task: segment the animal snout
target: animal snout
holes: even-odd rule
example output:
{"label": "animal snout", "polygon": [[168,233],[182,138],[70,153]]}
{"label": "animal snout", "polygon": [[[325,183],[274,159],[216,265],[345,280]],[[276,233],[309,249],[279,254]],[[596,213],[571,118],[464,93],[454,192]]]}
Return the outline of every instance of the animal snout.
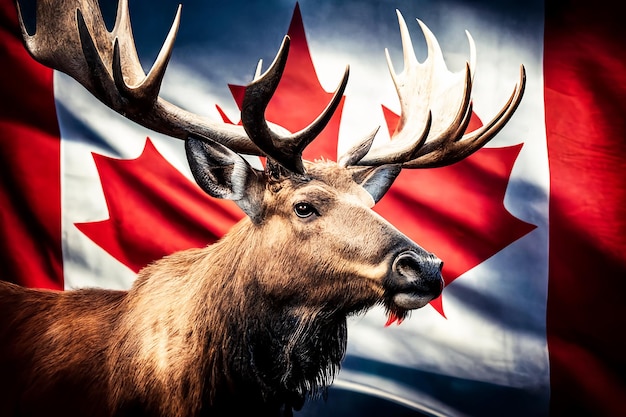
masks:
{"label": "animal snout", "polygon": [[443,289],[444,284],[441,272],[444,263],[434,255],[427,252],[417,252],[412,250],[408,250],[397,255],[393,262],[391,273],[387,285],[387,290],[393,301],[397,306],[406,309],[412,309],[419,308],[423,306],[440,295]]}

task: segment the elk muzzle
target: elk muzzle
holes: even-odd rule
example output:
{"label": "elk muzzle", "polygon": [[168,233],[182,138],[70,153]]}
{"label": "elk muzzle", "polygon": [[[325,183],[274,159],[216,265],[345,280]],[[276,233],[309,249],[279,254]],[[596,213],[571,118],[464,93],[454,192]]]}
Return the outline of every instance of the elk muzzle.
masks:
{"label": "elk muzzle", "polygon": [[423,250],[407,250],[398,254],[393,261],[391,271],[385,283],[385,290],[388,300],[401,309],[406,310],[421,308],[441,294],[444,286],[444,282],[441,273],[443,262],[434,255]]}

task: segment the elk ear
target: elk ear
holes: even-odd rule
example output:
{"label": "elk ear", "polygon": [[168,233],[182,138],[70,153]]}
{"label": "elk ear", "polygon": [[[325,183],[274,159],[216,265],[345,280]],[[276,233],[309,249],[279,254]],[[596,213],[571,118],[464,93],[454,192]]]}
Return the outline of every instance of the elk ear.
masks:
{"label": "elk ear", "polygon": [[254,169],[239,155],[225,146],[205,138],[201,139],[190,136],[185,143],[187,159],[194,178],[200,187],[209,195],[217,198],[233,200],[255,223],[259,221],[262,211],[262,202],[265,186],[265,181],[261,172]]}
{"label": "elk ear", "polygon": [[352,166],[348,168],[352,175],[354,181],[360,185],[370,194],[376,204],[380,200],[389,189],[400,172],[402,168],[402,164],[389,164],[391,165],[371,166]]}

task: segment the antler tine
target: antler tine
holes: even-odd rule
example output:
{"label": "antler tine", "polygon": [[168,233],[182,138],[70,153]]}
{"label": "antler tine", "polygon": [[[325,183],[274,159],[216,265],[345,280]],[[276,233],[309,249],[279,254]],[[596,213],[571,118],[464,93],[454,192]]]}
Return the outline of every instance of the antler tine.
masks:
{"label": "antler tine", "polygon": [[[133,39],[128,10],[127,0],[122,0],[119,4],[115,27],[112,33],[116,35],[113,52],[113,77],[117,88],[122,91],[124,96],[131,97],[139,103],[144,102],[146,106],[157,100],[163,78],[173,50],[173,46],[178,32],[182,7],[179,5],[172,25],[164,43],[149,73],[145,75],[140,65]],[[127,82],[124,78],[124,73],[129,74]],[[126,52],[126,59],[122,58],[122,51]],[[118,32],[128,35],[119,37]],[[121,41],[127,44],[120,46]]]}
{"label": "antler tine", "polygon": [[460,161],[473,153],[482,147],[494,137],[504,126],[512,116],[521,101],[525,87],[526,76],[524,66],[520,65],[520,81],[516,84],[510,97],[506,103],[492,120],[473,132],[463,135],[460,139],[443,142],[437,141],[430,143],[426,143],[415,158],[403,164],[403,168],[431,168],[445,166]]}
{"label": "antler tine", "polygon": [[146,76],[139,61],[132,34],[127,0],[119,1],[115,25],[111,33],[106,29],[97,0],[37,0],[36,33],[30,36],[25,27],[18,0],[16,0],[20,25],[25,45],[32,57],[41,63],[70,75],[107,106],[131,120],[154,131],[184,140],[190,135],[212,139],[239,153],[258,155],[265,155],[247,136],[242,127],[213,121],[207,118],[188,112],[159,97],[160,87],[173,47],[180,20],[181,10],[179,6],[171,28],[154,65]]}
{"label": "antler tine", "polygon": [[271,130],[265,118],[265,111],[280,81],[286,64],[291,39],[286,35],[274,60],[266,72],[260,76],[257,71],[254,81],[247,86],[243,100],[241,117],[244,128],[253,142],[268,156],[292,172],[300,174],[305,174],[302,158],[302,152],[310,142],[318,136],[330,120],[341,100],[348,80],[349,72],[349,67],[346,67],[343,77],[326,108],[322,112],[310,125],[299,131],[290,135],[282,136]]}
{"label": "antler tine", "polygon": [[523,67],[520,84],[516,86],[512,95],[507,103],[493,120],[477,131],[464,135],[472,114],[471,93],[473,74],[476,58],[474,40],[466,30],[470,48],[470,59],[463,71],[455,73],[448,70],[438,43],[434,35],[422,21],[417,20],[423,32],[428,47],[428,56],[422,64],[416,59],[407,26],[400,12],[397,11],[402,41],[404,61],[404,70],[397,75],[386,50],[388,65],[401,103],[401,117],[390,143],[374,148],[359,161],[358,165],[402,164],[403,168],[416,168],[442,166],[453,163],[468,156],[489,141],[504,125],[514,112],[522,97],[525,79]]}
{"label": "antler tine", "polygon": [[372,149],[358,164],[363,165],[374,165],[403,163],[412,159],[426,142],[442,135],[448,135],[456,130],[466,119],[469,106],[469,92],[471,88],[471,70],[466,69],[463,73],[453,73],[447,70],[441,49],[435,37],[425,24],[418,19],[426,41],[428,52],[426,60],[421,64],[417,60],[407,25],[401,13],[396,10],[402,43],[404,67],[401,73],[395,72],[388,50],[385,51],[389,70],[400,100],[401,112],[400,120],[390,142]]}
{"label": "antler tine", "polygon": [[339,157],[337,162],[339,166],[344,167],[355,165],[368,153],[379,130],[381,126],[377,126],[372,132],[361,141],[354,145],[346,152],[341,156]]}

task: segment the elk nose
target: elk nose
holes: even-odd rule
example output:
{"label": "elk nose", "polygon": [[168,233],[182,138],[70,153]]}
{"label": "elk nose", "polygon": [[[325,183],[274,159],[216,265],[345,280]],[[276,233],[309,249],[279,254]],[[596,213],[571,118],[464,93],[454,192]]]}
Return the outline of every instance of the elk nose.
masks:
{"label": "elk nose", "polygon": [[400,253],[395,259],[392,266],[392,271],[388,285],[389,289],[393,294],[393,299],[395,303],[404,308],[408,309],[412,309],[421,307],[440,295],[443,289],[444,283],[441,274],[443,262],[432,254],[424,251],[419,253],[411,250]]}

